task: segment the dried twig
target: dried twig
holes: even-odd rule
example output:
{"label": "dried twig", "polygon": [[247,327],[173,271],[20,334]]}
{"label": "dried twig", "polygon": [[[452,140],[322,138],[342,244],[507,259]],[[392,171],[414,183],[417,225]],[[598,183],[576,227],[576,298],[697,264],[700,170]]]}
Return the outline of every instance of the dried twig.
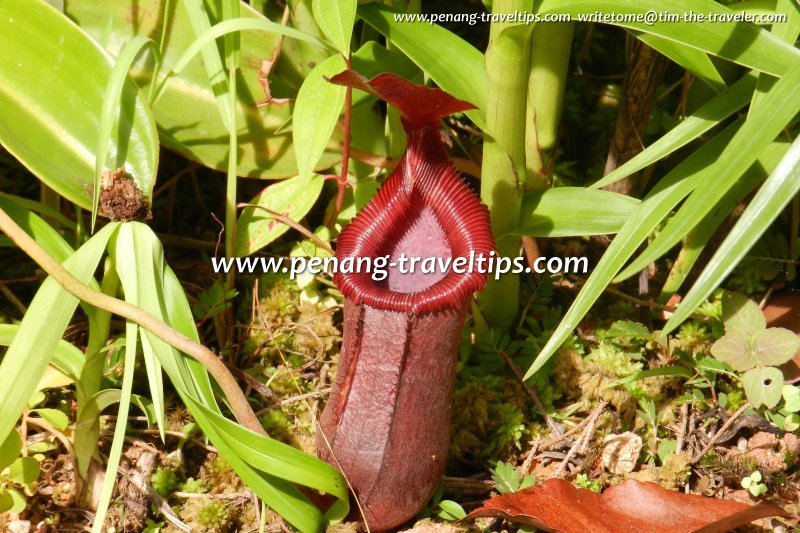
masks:
{"label": "dried twig", "polygon": [[694,456],[691,461],[691,464],[695,464],[714,446],[715,446],[720,437],[725,433],[744,412],[744,411],[753,406],[750,402],[747,402],[739,408],[723,425],[708,442],[699,453]]}
{"label": "dried twig", "polygon": [[303,401],[312,398],[317,398],[329,394],[332,388],[333,387],[326,387],[328,388],[319,389],[306,393],[293,396],[259,410],[256,414],[259,416],[264,413],[292,403]]}
{"label": "dried twig", "polygon": [[594,411],[588,416],[574,427],[557,437],[539,446],[539,450],[543,451],[550,450],[564,440],[580,431],[590,422],[591,417],[595,411],[604,409],[608,402],[602,401]]}
{"label": "dried twig", "polygon": [[465,497],[484,497],[492,491],[495,487],[495,483],[490,480],[470,478],[449,477],[445,476],[442,480],[445,491],[449,495]]}
{"label": "dried twig", "polygon": [[524,375],[521,370],[513,361],[509,355],[503,350],[496,350],[512,371],[527,393],[531,398],[539,413],[539,414],[543,416],[548,426],[555,435],[560,435],[564,432],[555,421],[548,415],[546,410],[537,395],[534,389],[527,384],[524,379]]}
{"label": "dried twig", "polygon": [[683,450],[683,448],[687,434],[689,414],[689,403],[684,403],[681,407],[681,416],[678,430],[677,435],[677,440],[675,452],[676,454],[680,454]]}
{"label": "dried twig", "polygon": [[586,428],[581,437],[577,439],[568,452],[554,474],[555,477],[560,477],[568,464],[578,452],[583,453],[583,450],[588,446],[588,442],[593,434],[596,424],[596,422],[608,402],[603,402],[586,418]]}
{"label": "dried twig", "polygon": [[27,308],[16,296],[7,286],[4,282],[0,281],[0,291],[17,310],[24,316],[27,312]]}
{"label": "dried twig", "polygon": [[182,531],[190,532],[191,528],[178,517],[169,505],[167,501],[148,486],[137,475],[131,475],[133,471],[120,466],[119,470],[122,475],[126,476],[129,482],[133,485],[149,499],[151,503],[155,506],[166,520],[173,526]]}
{"label": "dried twig", "polygon": [[171,493],[171,496],[188,499],[196,498],[205,499],[250,499],[253,493],[249,492],[223,493],[210,494],[208,493],[194,493],[177,491]]}

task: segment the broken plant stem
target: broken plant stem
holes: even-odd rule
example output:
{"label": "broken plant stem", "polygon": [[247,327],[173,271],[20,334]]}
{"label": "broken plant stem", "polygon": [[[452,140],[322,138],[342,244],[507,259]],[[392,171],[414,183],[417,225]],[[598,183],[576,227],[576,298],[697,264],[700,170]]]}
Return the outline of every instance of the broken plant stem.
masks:
{"label": "broken plant stem", "polygon": [[563,434],[539,446],[539,450],[544,451],[551,449],[560,442],[578,432],[588,424],[596,413],[600,414],[607,404],[607,401],[602,401],[589,416],[582,421],[580,423]]}
{"label": "broken plant stem", "polygon": [[227,369],[224,364],[212,351],[175,330],[149,313],[131,304],[95,290],[80,282],[54,259],[0,208],[0,229],[22,250],[30,257],[61,286],[74,296],[94,306],[118,315],[134,322],[155,335],[178,350],[199,361],[215,379],[230,403],[233,414],[242,425],[258,434],[267,435],[231,373]]}
{"label": "broken plant stem", "polygon": [[752,407],[752,404],[748,401],[737,410],[723,425],[714,435],[698,454],[693,457],[690,464],[694,464],[701,460],[704,455],[714,446],[720,438],[748,408]]}
{"label": "broken plant stem", "polygon": [[500,355],[522,385],[533,402],[540,415],[543,416],[548,426],[556,436],[560,436],[564,432],[561,428],[547,413],[546,409],[540,400],[535,390],[526,383],[524,376],[520,368],[516,365],[508,354],[503,350],[497,350],[497,353]]}
{"label": "broken plant stem", "polygon": [[243,203],[239,203],[236,207],[241,208],[249,207],[251,208],[264,210],[276,219],[299,232],[304,236],[329,253],[333,254],[334,252],[330,245],[319,238],[311,231],[292,219],[282,214],[263,206],[255,204]]}

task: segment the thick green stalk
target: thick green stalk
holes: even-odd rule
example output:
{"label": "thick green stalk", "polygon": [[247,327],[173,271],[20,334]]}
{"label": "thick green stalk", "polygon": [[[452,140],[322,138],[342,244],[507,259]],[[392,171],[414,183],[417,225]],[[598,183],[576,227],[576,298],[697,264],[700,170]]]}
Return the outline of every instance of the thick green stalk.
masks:
{"label": "thick green stalk", "polygon": [[570,55],[574,23],[539,23],[533,29],[531,39],[532,46],[527,97],[526,163],[528,174],[527,189],[540,190],[548,188],[551,184],[552,170],[549,166],[557,138]]}
{"label": "thick green stalk", "polygon": [[[526,104],[530,51],[530,25],[493,20],[490,32],[490,42],[486,55],[487,86],[486,131],[483,152],[481,187],[481,199],[490,208],[492,225],[500,257],[516,258],[520,252],[520,238],[506,236],[518,228],[520,215],[521,185],[526,181],[525,152],[525,134]],[[507,273],[498,280],[491,279],[478,299],[490,327],[509,328],[518,312],[519,280],[517,275]],[[531,11],[533,2],[524,0],[494,0],[492,15]]]}

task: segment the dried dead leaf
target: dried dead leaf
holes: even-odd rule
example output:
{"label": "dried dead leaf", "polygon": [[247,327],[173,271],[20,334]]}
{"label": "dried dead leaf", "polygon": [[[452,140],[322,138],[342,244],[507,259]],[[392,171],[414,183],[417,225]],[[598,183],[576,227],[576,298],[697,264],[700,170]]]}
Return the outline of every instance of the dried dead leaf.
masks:
{"label": "dried dead leaf", "polygon": [[776,506],[765,504],[752,505],[666,490],[653,483],[642,483],[630,480],[608,489],[601,495],[579,488],[564,480],[552,479],[543,484],[516,492],[504,494],[486,501],[483,506],[468,515],[468,519],[483,517],[501,517],[510,521],[531,525],[545,531],[565,533],[582,533],[589,530],[595,533],[621,533],[626,532],[649,533],[722,533],[756,520],[771,516],[795,518]]}
{"label": "dried dead leaf", "polygon": [[[800,293],[794,292],[787,292],[776,296],[773,296],[763,310],[767,323],[768,327],[781,327],[789,329],[800,335]],[[792,381],[800,380],[800,350],[798,350],[793,359],[781,366],[785,379]]]}
{"label": "dried dead leaf", "polygon": [[272,96],[270,87],[269,76],[276,61],[277,61],[280,50],[280,46],[274,49],[270,59],[262,60],[262,63],[260,71],[259,82],[261,85],[265,94],[265,99],[256,104],[258,108],[272,104],[281,106],[293,101],[289,98],[276,98]]}

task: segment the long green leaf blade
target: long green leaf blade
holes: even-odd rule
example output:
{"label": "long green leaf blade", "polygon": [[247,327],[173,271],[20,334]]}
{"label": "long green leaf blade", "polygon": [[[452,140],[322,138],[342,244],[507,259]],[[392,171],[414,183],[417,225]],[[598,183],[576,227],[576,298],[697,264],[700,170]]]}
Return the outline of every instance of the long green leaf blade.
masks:
{"label": "long green leaf blade", "polygon": [[[788,45],[766,31],[748,23],[731,22],[682,20],[676,21],[654,20],[645,21],[645,17],[667,13],[679,16],[687,12],[687,3],[681,0],[605,0],[601,2],[581,0],[543,0],[537,3],[536,11],[540,14],[563,13],[572,15],[573,20],[591,22],[594,15],[612,16],[613,20],[602,21],[619,26],[657,35],[726,59],[750,68],[778,76],[783,75],[800,60],[800,50]],[[735,13],[713,0],[693,0],[691,7],[693,13],[699,13],[707,17],[711,14],[716,17],[732,17]],[[642,21],[637,21],[634,17],[640,17]]]}
{"label": "long green leaf blade", "polygon": [[[197,361],[182,354],[148,331],[143,330],[142,338],[146,339],[183,400],[192,412],[203,431],[240,476],[268,505],[301,531],[318,531],[325,521],[322,514],[292,483],[300,484],[332,494],[340,501],[325,515],[332,520],[342,519],[348,512],[348,496],[345,483],[340,473],[327,464],[285,444],[251,433],[223,417],[217,404],[207,371]],[[129,223],[131,233],[137,237],[133,241],[135,255],[149,255],[141,251],[146,248],[152,248],[150,265],[125,274],[136,277],[135,289],[130,280],[120,279],[127,290],[136,290],[140,298],[139,305],[158,318],[167,322],[189,337],[196,340],[198,336],[187,300],[174,273],[161,261],[160,243],[150,228],[144,224]],[[264,457],[254,455],[250,447],[263,453]]]}
{"label": "long green leaf blade", "polygon": [[637,199],[625,195],[604,191],[599,191],[578,187],[558,187],[544,191],[525,194],[522,201],[520,228],[513,234],[540,237],[559,237],[610,234],[618,231],[640,203]]}
{"label": "long green leaf blade", "polygon": [[665,253],[677,243],[709,213],[746,170],[755,162],[758,157],[800,110],[800,63],[772,86],[768,94],[761,100],[758,113],[750,115],[725,150],[715,162],[703,171],[703,182],[643,253],[620,274],[619,278],[624,279],[633,275]]}
{"label": "long green leaf blade", "polygon": [[318,39],[293,28],[275,23],[265,19],[249,18],[242,17],[223,21],[209,28],[199,35],[195,41],[189,46],[176,63],[173,69],[176,73],[182,71],[195,56],[208,48],[217,38],[236,32],[251,30],[272,32],[308,42],[324,48],[325,44]]}
{"label": "long green leaf blade", "polygon": [[593,184],[590,188],[600,188],[619,180],[644,168],[684,146],[712,128],[747,104],[751,97],[755,88],[757,78],[753,75],[746,75],[720,94],[716,96],[670,131],[627,162]]}
{"label": "long green leaf blade", "polygon": [[330,139],[344,105],[346,88],[339,85],[332,84],[326,80],[346,69],[345,60],[339,54],[330,57],[315,67],[306,78],[298,93],[293,116],[293,138],[299,176],[307,176],[312,174]]}
{"label": "long green leaf blade", "polygon": [[113,494],[124,443],[131,398],[137,348],[138,326],[128,320],[126,324],[126,338],[124,371],[116,425],[101,490],[97,512],[94,518],[92,533],[101,533],[105,525],[105,519]]}
{"label": "long green leaf blade", "polygon": [[686,69],[695,75],[717,92],[724,90],[727,86],[724,80],[706,53],[678,42],[655,35],[631,30],[636,37]]}
{"label": "long green leaf blade", "polygon": [[[41,0],[0,2],[0,102],[0,143],[42,181],[72,202],[88,210],[92,208],[91,196],[99,122],[98,115],[103,103],[103,96],[112,68],[112,61],[103,51],[66,17]],[[147,198],[151,194],[156,173],[158,143],[153,118],[141,95],[131,80],[127,79],[124,84],[121,101],[123,112],[117,126],[111,136],[110,161],[113,168],[124,167]]]}
{"label": "long green leaf blade", "polygon": [[716,209],[704,218],[686,237],[682,248],[663,286],[659,301],[666,302],[680,287],[702,252],[705,246],[716,230],[733,209],[736,203],[772,172],[785,154],[789,146],[787,142],[773,142],[759,157],[758,161],[745,174],[737,184],[732,187],[718,205]]}
{"label": "long green leaf blade", "polygon": [[[51,359],[53,351],[61,338],[78,304],[78,299],[70,294],[49,276],[37,292],[13,340],[0,365],[0,404],[3,408],[0,412],[0,441],[4,440],[15,424]],[[107,242],[117,229],[117,224],[113,223],[106,226],[80,248],[77,252],[64,262],[63,266],[85,284],[90,280],[105,250]]]}
{"label": "long green leaf blade", "polygon": [[618,233],[596,266],[573,303],[548,341],[525,374],[525,379],[529,378],[544,365],[571,333],[622,267],[636,251],[649,234],[670,212],[681,200],[699,185],[698,173],[712,163],[722,152],[742,121],[737,121],[700,148],[664,177],[628,219]]}
{"label": "long green leaf blade", "polygon": [[[73,345],[64,340],[59,340],[54,350],[50,364],[60,372],[74,381],[78,381],[84,361],[84,354]],[[0,324],[0,346],[9,346],[18,332],[21,325],[13,324]]]}

